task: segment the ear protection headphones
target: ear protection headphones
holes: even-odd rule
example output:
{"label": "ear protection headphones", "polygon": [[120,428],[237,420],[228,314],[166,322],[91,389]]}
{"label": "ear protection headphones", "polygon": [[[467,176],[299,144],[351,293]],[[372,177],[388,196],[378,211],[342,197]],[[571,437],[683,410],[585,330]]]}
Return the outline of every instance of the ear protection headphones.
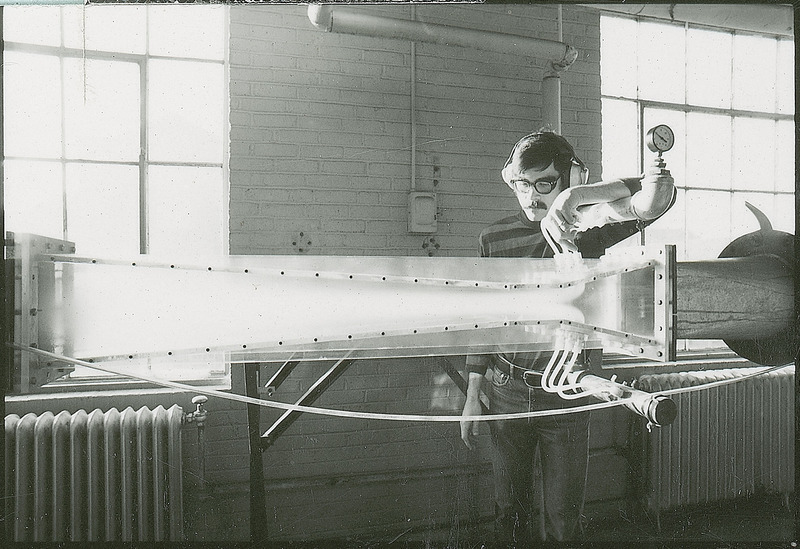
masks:
{"label": "ear protection headphones", "polygon": [[566,171],[561,174],[562,178],[566,178],[569,183],[569,187],[574,187],[588,183],[589,172],[588,167],[576,156],[573,148],[564,138],[552,132],[541,130],[522,137],[514,146],[508,158],[505,163],[502,173],[503,180],[510,186],[514,175],[512,171],[511,164],[518,148],[524,143],[534,137],[546,134],[550,134],[560,142],[559,144],[563,146],[565,152],[571,156],[570,163]]}

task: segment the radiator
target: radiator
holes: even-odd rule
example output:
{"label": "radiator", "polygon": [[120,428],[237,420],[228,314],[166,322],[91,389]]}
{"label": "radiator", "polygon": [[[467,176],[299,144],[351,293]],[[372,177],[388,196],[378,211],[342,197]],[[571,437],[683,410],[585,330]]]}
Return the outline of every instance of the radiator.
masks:
{"label": "radiator", "polygon": [[[671,425],[643,433],[643,494],[649,511],[655,512],[686,505],[711,502],[760,493],[791,493],[794,489],[794,367],[790,366],[767,374],[712,388],[671,395],[678,408],[678,416]],[[762,368],[742,368],[641,376],[637,387],[649,393],[732,378],[755,372]]]}
{"label": "radiator", "polygon": [[5,417],[5,516],[9,525],[13,522],[14,541],[162,541],[183,539],[181,428],[184,411],[175,404],[167,410],[163,407],[101,411],[87,411],[16,415]]}

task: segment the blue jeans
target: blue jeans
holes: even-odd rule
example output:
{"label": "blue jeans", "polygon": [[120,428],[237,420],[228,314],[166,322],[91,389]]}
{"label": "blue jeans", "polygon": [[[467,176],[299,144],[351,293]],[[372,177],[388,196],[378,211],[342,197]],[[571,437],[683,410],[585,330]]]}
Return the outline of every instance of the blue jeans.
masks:
{"label": "blue jeans", "polygon": [[[543,534],[546,540],[562,541],[575,539],[580,530],[579,525],[585,491],[588,460],[589,411],[569,414],[489,422],[494,451],[493,460],[495,484],[495,531],[498,545],[515,545],[523,547]],[[521,379],[513,379],[494,368],[491,373],[492,382],[487,389],[491,413],[514,413],[567,407],[583,404],[583,400],[570,401],[538,388],[531,388]],[[533,501],[534,461],[537,446],[540,451],[544,508],[540,510],[544,518],[544,532],[534,536],[530,519],[532,512],[538,505]]]}

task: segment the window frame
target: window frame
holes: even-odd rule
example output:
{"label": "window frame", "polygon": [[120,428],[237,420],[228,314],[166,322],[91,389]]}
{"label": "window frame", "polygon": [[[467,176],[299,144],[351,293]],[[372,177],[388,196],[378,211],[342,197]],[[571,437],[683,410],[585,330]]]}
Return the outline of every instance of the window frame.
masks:
{"label": "window frame", "polygon": [[[145,38],[144,51],[138,53],[122,52],[100,49],[81,49],[65,46],[64,27],[66,9],[79,8],[75,6],[53,6],[46,9],[58,9],[62,32],[59,44],[46,45],[16,40],[3,41],[3,53],[8,52],[46,56],[57,60],[61,74],[57,92],[61,98],[61,118],[58,122],[61,136],[61,151],[57,157],[36,156],[33,150],[10,156],[4,154],[4,160],[53,164],[61,175],[61,239],[69,240],[67,172],[70,165],[133,166],[138,172],[138,243],[138,254],[148,254],[150,250],[149,233],[150,214],[149,207],[150,169],[154,167],[185,168],[209,168],[221,170],[222,182],[219,198],[222,217],[218,244],[222,247],[221,254],[228,254],[230,225],[227,199],[230,194],[230,122],[230,6],[219,6],[222,30],[222,55],[220,59],[150,53],[150,42]],[[221,118],[222,148],[220,161],[151,160],[149,136],[150,62],[160,60],[217,65],[222,68],[221,88],[219,92],[223,99]],[[135,64],[139,74],[138,89],[139,93],[138,158],[129,160],[116,158],[100,160],[67,153],[66,115],[64,67],[68,60]],[[112,374],[87,371],[76,377],[69,375],[36,390],[42,393],[55,393],[94,390],[129,390],[144,387],[153,387],[153,384]],[[208,386],[225,389],[230,387],[230,364],[225,355],[210,368],[204,368],[201,376],[191,376],[193,370],[179,367],[166,374],[164,378],[198,386]],[[150,18],[159,16],[151,11],[151,6],[141,6],[145,11],[145,32],[149,32]],[[152,362],[148,360],[147,372],[155,371]],[[7,23],[7,17],[0,17],[0,22]],[[16,230],[4,223],[5,230]],[[162,9],[161,5],[152,5],[156,9]],[[190,376],[182,375],[189,370]]]}
{"label": "window frame", "polygon": [[[682,113],[685,118],[691,113],[725,116],[731,121],[731,137],[735,137],[734,125],[737,118],[744,118],[773,121],[776,125],[781,121],[795,122],[795,112],[785,112],[780,103],[780,72],[776,70],[775,81],[775,104],[773,112],[749,110],[734,107],[734,101],[727,107],[719,107],[689,103],[685,89],[683,95],[683,103],[650,99],[641,97],[638,76],[640,61],[637,56],[635,70],[637,74],[635,84],[635,96],[612,94],[607,94],[601,85],[601,117],[602,106],[606,100],[625,102],[635,105],[637,114],[638,162],[640,173],[644,173],[648,160],[645,150],[646,129],[645,124],[645,114],[648,109],[657,109]],[[792,39],[781,35],[685,22],[673,22],[654,17],[607,12],[600,12],[601,22],[600,27],[602,32],[602,18],[631,21],[636,24],[637,34],[634,42],[639,43],[640,36],[638,32],[642,23],[666,25],[676,27],[682,27],[684,34],[684,44],[686,48],[689,29],[704,30],[731,34],[731,85],[733,94],[735,54],[735,39],[737,35],[757,36],[775,40],[776,52],[775,62],[777,68],[780,61],[782,41],[792,43]],[[683,192],[700,191],[718,193],[730,196],[743,193],[754,194],[760,193],[777,197],[785,196],[794,202],[796,193],[788,190],[770,189],[738,189],[732,180],[729,188],[716,188],[685,184],[676,186]],[[681,354],[702,352],[717,353],[728,348],[718,340],[679,340],[678,349]],[[644,228],[640,233],[639,244],[644,246],[647,242],[648,229]],[[602,61],[603,38],[601,33],[601,65]],[[735,146],[732,145],[731,155],[735,156]],[[681,228],[686,237],[686,227]],[[688,62],[684,64],[684,72],[688,66]],[[729,228],[733,229],[734,225],[729,223]],[[664,157],[668,160],[668,152]]]}

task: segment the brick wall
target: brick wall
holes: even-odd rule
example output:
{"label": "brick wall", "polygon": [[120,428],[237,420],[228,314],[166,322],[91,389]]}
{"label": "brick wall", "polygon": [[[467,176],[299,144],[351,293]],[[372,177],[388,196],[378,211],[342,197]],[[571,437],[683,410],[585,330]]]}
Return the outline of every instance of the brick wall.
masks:
{"label": "brick wall", "polygon": [[[322,32],[311,25],[304,6],[231,7],[231,66],[230,251],[235,254],[407,255],[475,256],[477,235],[484,226],[515,211],[517,204],[498,175],[510,148],[519,137],[541,127],[541,81],[546,61],[456,47],[416,43],[412,89],[412,47],[410,42]],[[429,524],[451,525],[492,514],[488,440],[482,440],[478,453],[468,453],[459,439],[457,424],[410,424],[302,417],[264,453],[270,537],[281,539],[356,536],[374,539]],[[458,413],[463,399],[433,359],[358,362],[317,402],[321,406],[399,413]],[[563,11],[563,39],[580,50],[579,60],[562,77],[562,130],[594,174],[600,174],[599,23],[597,11],[566,7]],[[417,5],[416,18],[421,21],[557,40],[557,6]],[[414,169],[416,189],[437,193],[437,231],[433,236],[407,232],[408,195]],[[624,465],[611,447],[620,440],[613,424],[602,413],[593,434],[594,468],[606,478],[623,475]],[[228,469],[214,470],[232,498],[237,490],[246,490],[246,459]],[[309,365],[275,396],[288,401],[299,396],[323,365]],[[406,19],[413,17],[410,5],[361,7],[373,14]],[[238,449],[241,440],[220,429],[220,466],[228,443]],[[591,489],[593,500],[620,497],[622,489],[612,491]],[[416,135],[415,164],[412,168],[412,116]],[[264,412],[261,420],[268,425],[278,412]],[[223,524],[236,525],[239,511]],[[240,426],[232,414],[225,426]],[[210,531],[199,536],[215,540]]]}
{"label": "brick wall", "polygon": [[[433,237],[440,248],[422,247],[431,237],[407,233],[408,193],[411,189],[411,47],[410,42],[322,32],[311,25],[304,6],[232,7],[231,12],[231,169],[230,248],[232,253],[278,254],[293,253],[353,255],[424,255],[433,249],[437,255],[455,256],[474,255],[479,230],[516,207],[498,172],[515,140],[541,126],[541,81],[545,62],[466,48],[417,43],[415,61],[416,189],[436,191],[438,202],[438,231]],[[578,61],[563,75],[563,132],[596,175],[600,165],[599,28],[597,11],[568,7],[564,11],[563,36],[581,52]],[[419,21],[557,39],[556,6],[518,6],[434,5],[415,8]],[[371,13],[407,19],[411,16],[408,4],[390,7],[361,6]]]}

